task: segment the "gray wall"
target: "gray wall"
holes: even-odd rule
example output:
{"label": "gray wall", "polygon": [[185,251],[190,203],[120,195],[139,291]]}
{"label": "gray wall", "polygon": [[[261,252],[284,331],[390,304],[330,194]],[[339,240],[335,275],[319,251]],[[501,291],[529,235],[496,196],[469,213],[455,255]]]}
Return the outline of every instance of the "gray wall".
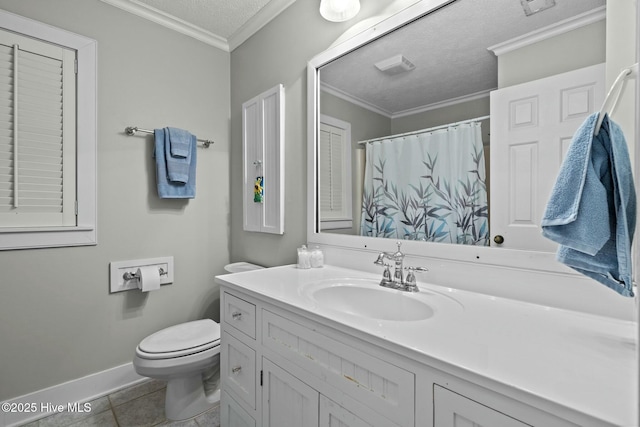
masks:
{"label": "gray wall", "polygon": [[[488,115],[490,114],[490,100],[488,95],[485,97],[452,105],[408,116],[401,117],[393,119],[391,123],[392,127],[392,133],[397,134],[419,130],[436,126],[444,125],[455,122]],[[482,121],[482,135],[483,143],[489,144],[489,119]]]}
{"label": "gray wall", "polygon": [[386,136],[391,134],[391,119],[387,117],[325,92],[321,92],[320,96],[321,114],[327,115],[342,120],[351,124],[351,139],[355,149],[357,148],[355,144],[359,141]]}
{"label": "gray wall", "polygon": [[597,22],[557,36],[504,54],[498,57],[498,87],[502,88],[510,86],[601,63],[606,62],[606,21],[602,20]]}
{"label": "gray wall", "polygon": [[[219,315],[219,292],[213,278],[229,260],[229,148],[230,54],[96,0],[0,0],[2,9],[98,40],[98,246],[89,247],[7,251],[0,252],[0,401],[131,362],[136,344],[146,335],[164,327],[184,321],[210,316],[217,320]],[[151,136],[125,136],[123,130],[128,124],[145,128],[173,126],[189,129],[198,136],[216,140],[211,149],[198,149],[197,196],[191,201],[161,200],[156,196]],[[143,296],[138,290],[109,295],[109,261],[173,255],[175,260],[175,282]]]}
{"label": "gray wall", "polygon": [[[249,261],[266,266],[278,265],[296,262],[296,247],[306,242],[306,213],[307,193],[306,189],[307,139],[307,89],[306,69],[308,61],[327,48],[347,30],[359,22],[383,12],[390,2],[361,2],[362,8],[357,17],[344,23],[333,23],[323,20],[318,11],[319,2],[314,0],[298,0],[280,15],[231,53],[231,207],[233,214],[231,221],[231,261]],[[274,86],[281,82],[285,88],[285,232],[283,236],[271,235],[244,231],[242,217],[242,126],[241,106],[243,102]],[[394,4],[408,5],[416,0],[401,0]]]}

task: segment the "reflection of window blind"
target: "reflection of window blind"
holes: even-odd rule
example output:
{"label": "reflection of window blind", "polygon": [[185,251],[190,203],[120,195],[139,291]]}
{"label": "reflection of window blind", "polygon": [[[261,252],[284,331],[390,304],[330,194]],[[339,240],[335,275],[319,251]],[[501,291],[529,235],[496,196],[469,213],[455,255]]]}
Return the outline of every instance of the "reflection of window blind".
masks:
{"label": "reflection of window blind", "polygon": [[344,167],[344,137],[343,130],[323,123],[322,122],[320,131],[320,206],[322,219],[328,219],[344,216],[344,185],[343,181]]}
{"label": "reflection of window blind", "polygon": [[74,52],[32,39],[26,39],[11,33],[0,32],[0,226],[7,227],[75,225],[75,91]]}

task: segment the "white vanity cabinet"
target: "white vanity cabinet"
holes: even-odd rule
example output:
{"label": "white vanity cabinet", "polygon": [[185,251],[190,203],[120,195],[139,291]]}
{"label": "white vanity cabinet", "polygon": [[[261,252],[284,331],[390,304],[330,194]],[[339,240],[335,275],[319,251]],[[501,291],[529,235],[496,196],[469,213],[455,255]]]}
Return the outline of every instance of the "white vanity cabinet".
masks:
{"label": "white vanity cabinet", "polygon": [[221,358],[220,371],[222,387],[221,400],[221,425],[240,427],[256,427],[255,416],[257,408],[257,389],[256,384],[259,379],[256,373],[255,333],[256,329],[256,308],[254,304],[224,292],[222,300],[221,312]]}
{"label": "white vanity cabinet", "polygon": [[222,392],[221,399],[221,426],[250,427],[255,427],[256,425],[254,418],[250,415],[232,398],[225,392]]}
{"label": "white vanity cabinet", "polygon": [[415,374],[347,344],[349,337],[339,337],[324,327],[322,333],[306,319],[223,287],[221,294],[222,308],[221,319],[222,335],[221,363],[222,395],[221,412],[225,427],[250,425],[276,427],[336,426],[355,427],[371,426],[414,427]]}
{"label": "white vanity cabinet", "polygon": [[[224,284],[221,288],[222,311],[221,315],[222,339],[221,362],[222,390],[221,414],[223,427],[255,426],[274,427],[367,427],[518,427],[529,426],[552,427],[578,426],[564,419],[565,413],[553,414],[486,387],[490,382],[475,383],[431,366],[424,361],[409,357],[406,349],[374,344],[367,340],[326,325],[311,313],[270,300],[251,296]],[[599,424],[572,417],[582,425],[595,426]]]}
{"label": "white vanity cabinet", "polygon": [[522,422],[491,408],[438,385],[434,385],[434,425],[441,427],[525,427],[530,425]]}
{"label": "white vanity cabinet", "polygon": [[266,358],[263,358],[262,366],[263,370],[262,402],[263,406],[262,425],[266,427],[290,426],[311,427],[318,426],[318,409],[319,393],[315,390]]}
{"label": "white vanity cabinet", "polygon": [[[561,427],[600,426],[609,425],[593,420],[586,420],[576,424],[553,414],[523,403],[506,396],[452,377],[442,378],[440,373],[436,373],[433,380],[429,381],[431,387],[429,400],[433,402],[432,413],[433,424],[423,424],[438,427],[526,427],[530,426],[543,427]],[[427,396],[416,396],[425,400]]]}

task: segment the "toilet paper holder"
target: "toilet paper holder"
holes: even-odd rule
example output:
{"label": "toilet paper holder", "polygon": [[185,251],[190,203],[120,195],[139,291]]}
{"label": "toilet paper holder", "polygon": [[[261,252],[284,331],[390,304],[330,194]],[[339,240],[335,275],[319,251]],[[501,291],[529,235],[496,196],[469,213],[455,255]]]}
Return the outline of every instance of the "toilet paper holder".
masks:
{"label": "toilet paper holder", "polygon": [[[137,272],[132,272],[134,273],[129,272],[125,272],[123,275],[123,279],[126,281],[135,280],[139,280],[140,278],[137,274]],[[166,271],[161,267],[159,267],[159,274],[160,276],[164,276],[168,275],[168,272]]]}

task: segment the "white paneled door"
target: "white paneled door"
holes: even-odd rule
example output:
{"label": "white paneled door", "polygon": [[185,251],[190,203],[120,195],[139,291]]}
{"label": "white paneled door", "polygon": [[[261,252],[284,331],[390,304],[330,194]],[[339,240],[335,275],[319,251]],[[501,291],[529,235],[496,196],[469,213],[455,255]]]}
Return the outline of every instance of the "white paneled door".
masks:
{"label": "white paneled door", "polygon": [[541,236],[540,221],[563,159],[574,133],[589,115],[600,108],[604,98],[605,65],[600,64],[497,90],[491,93],[491,148],[490,169],[491,179],[490,219],[491,245],[503,248],[553,252],[557,245]]}

